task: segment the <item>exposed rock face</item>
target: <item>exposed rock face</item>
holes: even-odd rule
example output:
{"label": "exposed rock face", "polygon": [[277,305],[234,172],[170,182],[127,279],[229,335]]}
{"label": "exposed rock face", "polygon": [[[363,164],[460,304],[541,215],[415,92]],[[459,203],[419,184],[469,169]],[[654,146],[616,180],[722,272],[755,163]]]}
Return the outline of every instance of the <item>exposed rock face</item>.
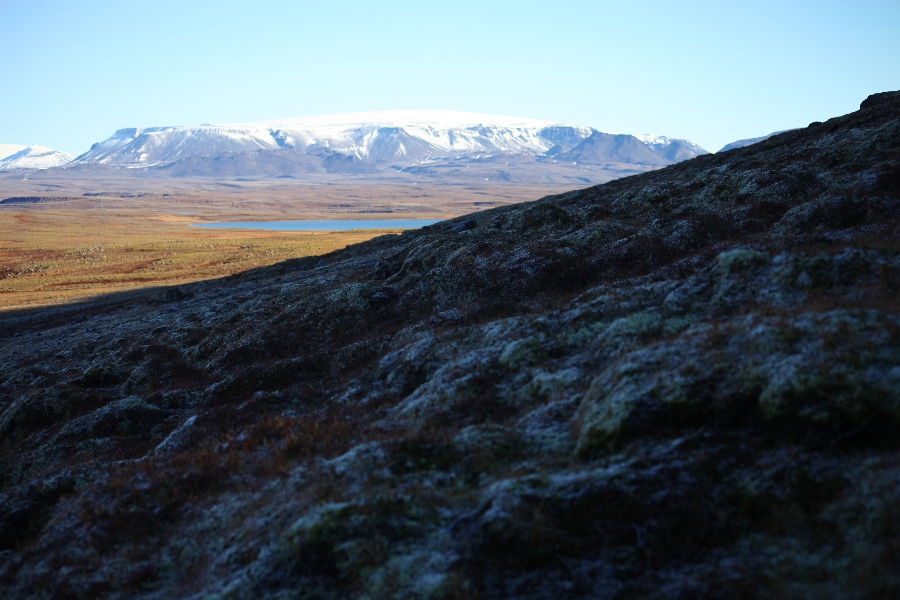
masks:
{"label": "exposed rock face", "polygon": [[0,545],[0,583],[5,597],[360,597],[373,598],[894,597],[900,594],[900,234],[900,93],[851,114],[723,155],[705,156],[651,173],[367,242],[324,257],[294,261],[138,301],[133,295],[76,310],[59,309],[0,321]]}

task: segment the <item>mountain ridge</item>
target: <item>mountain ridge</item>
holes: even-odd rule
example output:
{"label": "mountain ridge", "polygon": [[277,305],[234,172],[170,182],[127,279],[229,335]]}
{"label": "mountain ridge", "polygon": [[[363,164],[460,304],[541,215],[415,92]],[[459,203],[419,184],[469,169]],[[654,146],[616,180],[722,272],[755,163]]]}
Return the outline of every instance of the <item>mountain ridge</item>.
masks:
{"label": "mountain ridge", "polygon": [[0,144],[0,160],[4,159],[11,155],[20,151],[26,148],[27,146],[20,145],[14,144]]}
{"label": "mountain ridge", "polygon": [[[278,171],[282,175],[292,175],[290,161],[296,162],[296,172],[304,173],[319,163],[318,170],[328,171],[325,159],[336,160],[336,155],[352,157],[388,173],[393,169],[423,164],[437,160],[456,160],[496,154],[529,154],[534,157],[533,166],[541,170],[540,159],[571,151],[593,136],[609,136],[589,127],[567,125],[538,120],[448,111],[386,111],[373,113],[353,113],[268,121],[258,123],[121,129],[74,160],[73,165],[102,164],[130,169],[168,169],[170,173],[191,170],[213,157],[232,156],[231,162],[248,163],[246,159],[235,159],[234,154],[260,153],[254,161],[266,172]],[[643,149],[638,165],[658,167],[706,153],[703,149],[688,141],[648,135],[639,136],[619,135],[634,147]],[[582,152],[581,163],[596,165],[627,162],[614,152],[604,155],[595,148],[592,152]]]}

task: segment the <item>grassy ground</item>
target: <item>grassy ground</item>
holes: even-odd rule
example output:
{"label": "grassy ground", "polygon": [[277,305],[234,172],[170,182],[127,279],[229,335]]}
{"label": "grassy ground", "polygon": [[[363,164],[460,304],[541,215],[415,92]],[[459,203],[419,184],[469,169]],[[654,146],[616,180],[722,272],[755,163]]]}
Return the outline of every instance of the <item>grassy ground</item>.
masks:
{"label": "grassy ground", "polygon": [[[350,219],[443,219],[534,199],[565,190],[559,185],[420,185],[381,183],[312,184],[278,180],[242,181],[163,179],[89,175],[49,170],[22,174],[0,174],[0,311],[66,303],[111,292],[182,283],[224,276],[298,257],[322,254],[390,232],[385,230],[342,232],[278,232],[191,228],[191,222]],[[22,201],[22,197],[41,199],[37,202]]]}
{"label": "grassy ground", "polygon": [[0,211],[0,310],[65,303],[105,293],[161,285],[172,285],[227,275],[293,258],[326,253],[388,232],[384,231],[324,232],[271,232],[247,230],[216,230],[192,228],[188,224],[198,218],[188,215],[150,213],[139,210],[110,212],[94,210],[58,210],[54,209],[11,211]]}

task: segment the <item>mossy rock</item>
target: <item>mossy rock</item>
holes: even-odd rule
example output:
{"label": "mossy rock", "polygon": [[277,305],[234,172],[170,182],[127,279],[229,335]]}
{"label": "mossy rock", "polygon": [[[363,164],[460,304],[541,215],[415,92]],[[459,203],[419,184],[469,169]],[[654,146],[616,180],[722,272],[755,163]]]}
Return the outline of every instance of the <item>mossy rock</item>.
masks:
{"label": "mossy rock", "polygon": [[573,216],[566,210],[554,204],[548,203],[540,203],[529,207],[524,210],[521,215],[521,227],[526,230],[531,229],[542,229],[551,226],[559,226],[567,224],[573,221]]}
{"label": "mossy rock", "polygon": [[589,389],[585,394],[575,420],[578,437],[575,453],[582,456],[591,455],[602,449],[612,449],[622,433],[626,422],[637,406],[637,397],[628,393],[611,394],[604,376],[600,376],[594,379]]}
{"label": "mossy rock", "polygon": [[679,361],[681,349],[676,345],[664,345],[649,351],[637,351],[595,378],[583,398],[573,421],[578,437],[575,451],[577,455],[586,456],[615,449],[624,439],[695,420],[709,401],[709,391],[703,381],[717,376],[711,369],[692,368],[689,360]]}
{"label": "mossy rock", "polygon": [[619,351],[633,348],[663,334],[664,318],[659,312],[637,312],[615,320],[600,334],[603,345],[608,348]]}
{"label": "mossy rock", "polygon": [[95,363],[88,367],[76,381],[81,385],[87,387],[106,387],[120,384],[129,376],[121,369],[112,365],[100,363]]}
{"label": "mossy rock", "polygon": [[104,437],[121,434],[146,434],[148,425],[152,425],[159,422],[165,417],[165,413],[157,407],[136,396],[132,396],[113,402],[93,412],[73,420],[63,427],[58,434],[58,439],[84,439]]}
{"label": "mossy rock", "polygon": [[746,249],[734,249],[722,253],[716,256],[716,267],[724,274],[729,275],[743,273],[753,268],[767,263],[770,259],[769,255],[765,253]]}
{"label": "mossy rock", "polygon": [[287,546],[299,562],[310,568],[341,577],[357,580],[387,559],[386,549],[409,538],[421,538],[431,529],[434,519],[432,514],[406,497],[398,496],[374,496],[363,503],[347,502],[332,502],[315,507],[289,527],[286,533]]}
{"label": "mossy rock", "polygon": [[449,471],[461,460],[461,456],[450,442],[440,439],[432,439],[421,436],[401,440],[395,444],[391,450],[390,461],[390,472],[396,476],[423,471]]}
{"label": "mossy rock", "polygon": [[607,354],[614,356],[632,350],[661,338],[673,336],[683,331],[692,325],[694,321],[690,316],[666,316],[658,311],[640,311],[616,319],[603,331],[599,334],[601,345]]}
{"label": "mossy rock", "polygon": [[6,434],[20,427],[26,430],[30,430],[51,425],[59,420],[68,409],[68,402],[60,397],[58,393],[41,393],[22,397],[8,407],[0,417],[0,430]]}
{"label": "mossy rock", "polygon": [[538,371],[525,387],[517,395],[518,399],[531,400],[548,400],[556,398],[565,390],[570,388],[581,380],[581,371],[577,368],[571,368],[552,372]]}
{"label": "mossy rock", "polygon": [[836,273],[836,264],[834,258],[830,256],[817,254],[812,256],[793,256],[781,262],[773,273],[773,279],[788,289],[809,291],[814,289],[823,290],[831,287],[837,282]]}
{"label": "mossy rock", "polygon": [[800,427],[838,436],[848,435],[861,428],[879,431],[894,438],[900,423],[900,368],[895,368],[890,371],[878,374],[871,372],[867,376],[856,373],[835,373],[811,372],[805,369],[793,371],[789,377],[773,379],[760,395],[759,403],[763,416],[774,425]]}
{"label": "mossy rock", "polygon": [[540,341],[533,337],[527,337],[510,342],[502,349],[499,359],[500,364],[511,370],[516,370],[524,366],[534,363],[542,355]]}
{"label": "mossy rock", "polygon": [[384,565],[368,574],[364,583],[365,597],[428,600],[443,600],[467,596],[459,593],[467,587],[448,571],[455,557],[450,553],[427,548],[417,548],[406,554],[393,555]]}
{"label": "mossy rock", "polygon": [[321,569],[332,572],[349,566],[353,548],[346,546],[347,542],[353,539],[365,523],[365,518],[359,514],[356,505],[346,502],[321,504],[293,523],[287,531],[288,544],[301,562],[315,569]]}

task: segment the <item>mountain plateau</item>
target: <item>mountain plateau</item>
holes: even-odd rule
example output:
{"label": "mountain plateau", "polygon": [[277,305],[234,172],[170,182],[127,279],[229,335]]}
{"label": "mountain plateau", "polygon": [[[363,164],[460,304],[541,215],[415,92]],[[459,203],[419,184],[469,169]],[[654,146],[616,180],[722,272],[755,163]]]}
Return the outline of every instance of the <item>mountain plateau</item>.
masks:
{"label": "mountain plateau", "polygon": [[[706,153],[703,149],[688,141],[648,135],[637,136],[602,133],[589,127],[572,126],[543,121],[448,111],[387,111],[383,112],[330,115],[248,124],[123,129],[72,161],[72,166],[103,165],[176,177],[223,177],[246,176],[303,178],[315,174],[353,174],[371,177],[404,177],[412,171],[423,177],[456,181],[470,179],[501,179],[511,181],[553,181],[564,177],[576,182],[606,181],[616,176],[646,171]],[[485,168],[485,161],[508,168]]]}

